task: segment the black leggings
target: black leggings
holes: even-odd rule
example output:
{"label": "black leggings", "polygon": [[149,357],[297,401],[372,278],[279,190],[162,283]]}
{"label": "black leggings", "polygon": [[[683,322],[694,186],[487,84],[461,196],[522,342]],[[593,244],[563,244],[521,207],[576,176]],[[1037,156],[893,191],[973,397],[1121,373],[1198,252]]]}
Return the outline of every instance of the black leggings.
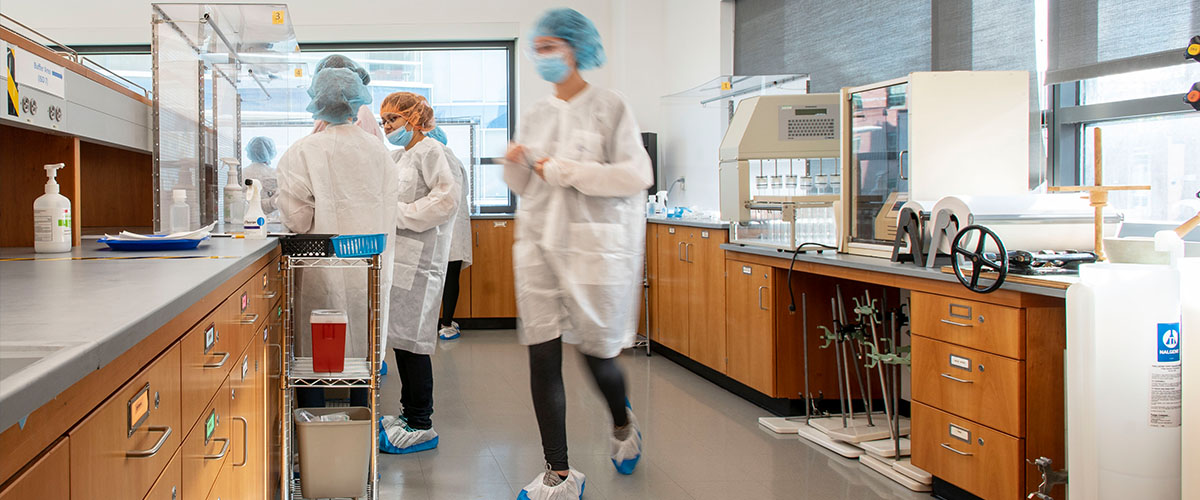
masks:
{"label": "black leggings", "polygon": [[394,349],[397,365],[397,372],[401,382],[401,399],[402,413],[411,428],[421,430],[432,429],[433,399],[433,375],[430,355],[417,354],[399,349]]}
{"label": "black leggings", "polygon": [[451,326],[459,296],[460,277],[463,261],[458,260],[449,262],[445,276],[445,281],[442,302],[442,316],[439,326],[444,327]]}
{"label": "black leggings", "polygon": [[[562,376],[562,342],[560,337],[545,343],[529,346],[532,400],[539,427],[546,461],[554,471],[564,471],[569,469],[567,452],[566,413],[565,391]],[[615,358],[604,359],[583,355],[594,380],[610,409],[615,427],[629,424],[626,411],[626,388],[623,373]]]}

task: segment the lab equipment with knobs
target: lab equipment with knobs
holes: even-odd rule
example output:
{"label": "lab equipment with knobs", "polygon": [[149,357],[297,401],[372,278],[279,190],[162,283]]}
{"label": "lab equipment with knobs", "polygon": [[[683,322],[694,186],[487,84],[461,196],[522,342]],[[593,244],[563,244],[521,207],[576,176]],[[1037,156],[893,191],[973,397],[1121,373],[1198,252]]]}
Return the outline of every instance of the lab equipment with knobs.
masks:
{"label": "lab equipment with knobs", "polygon": [[837,249],[841,214],[841,170],[839,156],[840,116],[838,94],[799,94],[795,95],[767,95],[748,98],[739,103],[720,148],[720,205],[722,217],[731,221],[730,242],[786,250]]}

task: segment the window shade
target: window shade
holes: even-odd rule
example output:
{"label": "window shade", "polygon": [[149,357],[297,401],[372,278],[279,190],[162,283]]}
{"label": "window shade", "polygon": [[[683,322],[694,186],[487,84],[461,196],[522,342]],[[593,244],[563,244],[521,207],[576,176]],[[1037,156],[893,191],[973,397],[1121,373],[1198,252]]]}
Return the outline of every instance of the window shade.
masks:
{"label": "window shade", "polygon": [[1050,0],[1050,35],[1048,83],[1060,83],[1178,64],[1184,61],[1182,51],[1191,37],[1200,33],[1200,0]]}

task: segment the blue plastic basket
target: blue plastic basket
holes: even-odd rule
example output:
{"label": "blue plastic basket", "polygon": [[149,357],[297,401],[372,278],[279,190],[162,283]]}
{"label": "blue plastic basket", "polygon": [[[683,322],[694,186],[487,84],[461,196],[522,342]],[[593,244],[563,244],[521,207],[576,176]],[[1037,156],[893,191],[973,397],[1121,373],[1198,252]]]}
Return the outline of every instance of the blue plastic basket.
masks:
{"label": "blue plastic basket", "polygon": [[370,257],[382,253],[386,244],[386,234],[372,234],[368,235],[341,235],[332,238],[335,255],[344,258],[355,258]]}

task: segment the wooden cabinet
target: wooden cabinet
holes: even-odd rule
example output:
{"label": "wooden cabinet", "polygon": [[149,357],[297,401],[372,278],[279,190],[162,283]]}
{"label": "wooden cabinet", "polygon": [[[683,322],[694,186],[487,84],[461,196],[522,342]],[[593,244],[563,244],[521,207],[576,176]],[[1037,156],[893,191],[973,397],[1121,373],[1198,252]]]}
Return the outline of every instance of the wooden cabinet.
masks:
{"label": "wooden cabinet", "polygon": [[258,353],[262,344],[261,337],[256,337],[246,349],[230,374],[229,389],[230,446],[224,469],[221,473],[225,478],[229,491],[238,493],[244,497],[255,496],[262,491],[264,457],[262,451],[260,435],[262,431],[261,406],[262,396],[260,392],[257,373]]}
{"label": "wooden cabinet", "polygon": [[145,498],[144,500],[179,500],[182,489],[181,453],[177,451]]}
{"label": "wooden cabinet", "polygon": [[1016,359],[1023,359],[1025,350],[1025,332],[1020,309],[958,298],[922,293],[914,293],[911,298],[912,312],[912,333],[930,338]]}
{"label": "wooden cabinet", "polygon": [[1023,436],[1025,422],[1023,390],[1025,373],[1023,362],[914,335],[912,339],[912,398],[944,411],[970,419],[1013,436]]}
{"label": "wooden cabinet", "polygon": [[69,438],[62,438],[56,443],[31,466],[0,492],[0,500],[55,499],[63,499],[70,498],[70,457]]}
{"label": "wooden cabinet", "polygon": [[651,273],[651,289],[653,298],[652,339],[658,343],[722,373],[726,372],[726,330],[723,315],[725,300],[724,252],[719,246],[727,241],[727,231],[654,223],[653,240],[648,246]]}
{"label": "wooden cabinet", "polygon": [[472,221],[473,243],[469,290],[471,299],[470,313],[472,318],[506,318],[517,317],[512,250],[514,239],[515,220],[507,219],[480,219]]}
{"label": "wooden cabinet", "polygon": [[262,370],[259,374],[265,395],[262,402],[265,406],[263,424],[264,434],[261,444],[265,457],[264,498],[270,499],[281,498],[282,430],[282,375],[283,355],[281,347],[282,327],[282,298],[274,306],[271,321],[267,326],[265,346],[261,353],[263,359]]}
{"label": "wooden cabinet", "polygon": [[912,429],[911,433],[913,464],[943,479],[984,499],[1014,499],[1024,498],[1023,464],[1024,444],[1023,440],[917,402],[912,405]]}
{"label": "wooden cabinet", "polygon": [[187,429],[203,417],[202,410],[208,406],[213,396],[226,379],[235,362],[240,349],[235,350],[241,327],[229,319],[238,307],[236,294],[207,318],[198,324],[180,341],[180,360],[181,366],[183,427]]}
{"label": "wooden cabinet", "polygon": [[776,362],[773,285],[776,271],[773,267],[728,260],[725,267],[726,307],[726,317],[725,324],[728,359],[727,374],[732,378],[764,394],[771,395],[776,394]]}
{"label": "wooden cabinet", "polygon": [[171,458],[185,435],[180,416],[180,353],[178,348],[172,348],[122,387],[97,410],[70,433],[72,473],[70,479],[72,499],[103,498],[143,498]]}
{"label": "wooden cabinet", "polygon": [[182,474],[183,498],[188,499],[206,498],[229,456],[231,448],[231,430],[234,426],[229,410],[230,406],[229,384],[227,379],[220,387],[215,396],[202,413],[203,417],[196,422],[185,438],[181,449],[183,474]]}

